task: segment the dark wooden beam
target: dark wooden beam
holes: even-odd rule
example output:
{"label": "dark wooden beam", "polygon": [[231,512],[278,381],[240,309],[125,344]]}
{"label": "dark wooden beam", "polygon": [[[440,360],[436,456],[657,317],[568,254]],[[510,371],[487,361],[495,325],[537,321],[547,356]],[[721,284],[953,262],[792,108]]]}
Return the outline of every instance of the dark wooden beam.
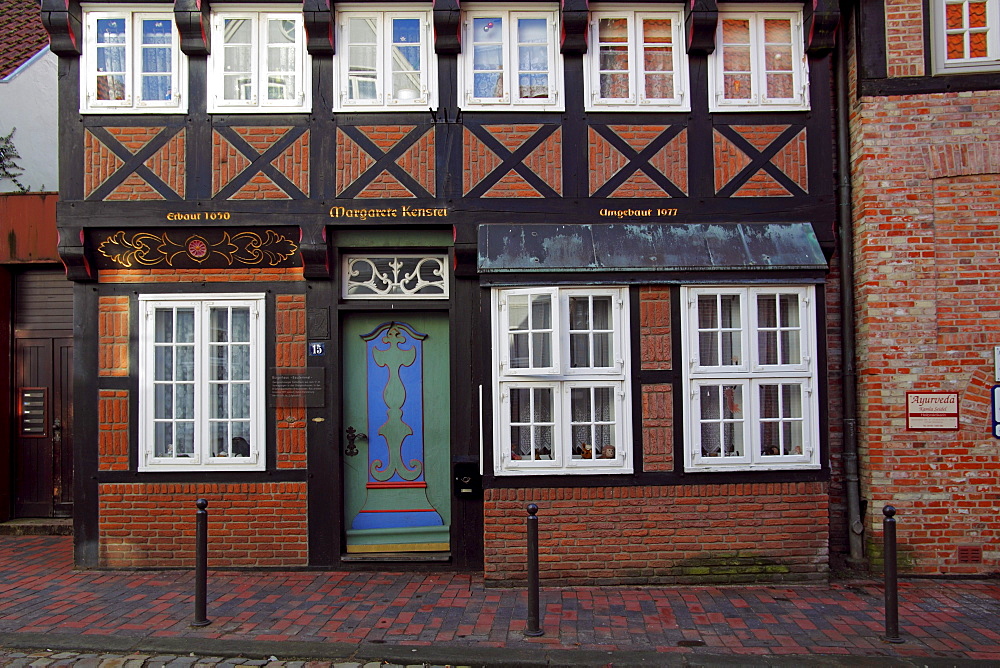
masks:
{"label": "dark wooden beam", "polygon": [[210,53],[210,0],[175,0],[174,7],[174,18],[180,38],[180,45],[181,51],[190,56],[204,56]]}

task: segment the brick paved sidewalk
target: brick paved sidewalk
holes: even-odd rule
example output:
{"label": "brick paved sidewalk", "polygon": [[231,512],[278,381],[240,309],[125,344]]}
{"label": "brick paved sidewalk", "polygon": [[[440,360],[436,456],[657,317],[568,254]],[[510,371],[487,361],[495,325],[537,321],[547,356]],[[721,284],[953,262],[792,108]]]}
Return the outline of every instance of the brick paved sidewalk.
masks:
{"label": "brick paved sidewalk", "polygon": [[351,648],[419,653],[422,647],[451,652],[450,663],[485,651],[523,665],[517,658],[575,649],[580,657],[733,655],[777,658],[810,655],[816,658],[953,659],[1000,663],[1000,580],[952,581],[907,579],[900,583],[900,626],[905,643],[888,645],[879,638],[884,631],[882,583],[871,580],[836,581],[829,585],[545,588],[541,593],[543,637],[525,639],[526,596],[523,590],[486,588],[480,575],[464,573],[282,572],[210,572],[208,616],[211,626],[191,628],[193,577],[189,571],[73,571],[71,537],[0,536],[0,645],[13,639],[74,638],[91,644],[71,647],[137,648],[145,643],[195,651],[201,641],[214,648],[259,643],[263,649],[288,646],[344,652]]}

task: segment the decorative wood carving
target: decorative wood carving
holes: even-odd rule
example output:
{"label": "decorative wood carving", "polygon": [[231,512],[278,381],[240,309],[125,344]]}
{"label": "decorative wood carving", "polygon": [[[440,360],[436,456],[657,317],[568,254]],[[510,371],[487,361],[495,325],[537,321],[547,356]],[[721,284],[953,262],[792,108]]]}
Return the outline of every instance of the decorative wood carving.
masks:
{"label": "decorative wood carving", "polygon": [[581,54],[586,53],[588,48],[589,8],[588,0],[562,0],[560,6],[561,42],[561,54]]}
{"label": "decorative wood carving", "polygon": [[718,6],[716,0],[688,0],[685,7],[685,24],[686,46],[688,54],[711,54],[715,49],[715,35],[718,19]]}
{"label": "decorative wood carving", "polygon": [[804,27],[804,44],[806,52],[810,55],[824,55],[833,49],[836,43],[837,30],[840,22],[840,15],[839,4],[837,0],[805,0],[803,17]]}
{"label": "decorative wood carving", "polygon": [[230,268],[235,266],[298,267],[298,245],[289,238],[287,230],[276,231],[272,229],[239,232],[231,235],[228,231],[208,228],[200,228],[196,231],[175,231],[156,233],[128,231],[119,231],[106,234],[103,240],[96,244],[103,265],[109,268],[153,268],[157,267],[184,268]]}
{"label": "decorative wood carving", "polygon": [[334,13],[330,0],[304,0],[303,5],[304,22],[307,39],[306,43],[307,51],[313,55],[331,55],[335,53],[334,21]]}
{"label": "decorative wood carving", "polygon": [[433,0],[433,18],[435,37],[435,53],[440,54],[456,54],[461,53],[461,23],[460,0]]}
{"label": "decorative wood carving", "polygon": [[60,56],[75,56],[81,54],[82,42],[82,15],[79,0],[41,0],[41,15],[43,24],[49,35],[50,41],[50,50]]}
{"label": "decorative wood carving", "polygon": [[174,7],[174,18],[180,38],[180,45],[181,51],[190,56],[202,56],[210,54],[210,0],[175,0]]}

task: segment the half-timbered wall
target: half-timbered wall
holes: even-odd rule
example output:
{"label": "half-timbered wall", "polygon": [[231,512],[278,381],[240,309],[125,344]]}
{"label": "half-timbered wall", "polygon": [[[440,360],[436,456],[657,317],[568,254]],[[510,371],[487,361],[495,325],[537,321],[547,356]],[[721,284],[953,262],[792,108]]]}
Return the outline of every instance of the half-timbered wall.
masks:
{"label": "half-timbered wall", "polygon": [[[335,58],[327,46],[312,49],[312,109],[303,114],[207,114],[208,69],[205,53],[189,47],[186,114],[80,114],[80,61],[68,45],[61,50],[62,182],[60,251],[76,284],[77,316],[94,322],[78,329],[77,412],[78,475],[77,562],[83,566],[188,566],[190,537],[184,518],[204,496],[226,551],[215,566],[350,566],[361,558],[347,554],[338,503],[346,463],[342,401],[342,332],[354,314],[381,309],[384,302],[343,299],[343,255],[359,252],[443,253],[451,264],[450,295],[441,303],[392,302],[400,312],[434,311],[450,324],[452,463],[484,468],[483,494],[457,492],[452,499],[452,542],[449,556],[420,563],[481,568],[496,582],[522,578],[524,504],[539,503],[547,576],[581,583],[824,578],[828,567],[830,524],[840,524],[841,501],[830,496],[830,478],[839,472],[839,439],[829,434],[839,369],[830,367],[839,326],[826,312],[837,291],[823,285],[834,242],[833,161],[830,57],[823,48],[809,52],[809,111],[710,113],[706,52],[689,51],[690,112],[586,112],[581,46],[563,49],[564,112],[460,110],[457,105],[458,47],[439,42],[437,58],[438,107],[423,112],[330,112]],[[493,396],[490,295],[495,288],[533,286],[622,286],[629,308],[631,415],[623,416],[632,444],[632,471],[614,475],[495,476],[491,465],[498,397]],[[815,293],[819,452],[814,466],[799,470],[696,472],[685,471],[680,319],[683,285],[762,285],[775,282],[818,287]],[[264,294],[268,402],[282,368],[322,372],[323,397],[292,409],[268,405],[263,426],[267,441],[261,471],[141,471],[138,368],[139,295]],[[816,252],[807,261],[780,263],[750,248],[750,264],[730,264],[724,245],[711,251],[709,264],[579,267],[579,271],[481,272],[480,227],[516,224],[529,237],[534,226],[658,226],[665,230],[719,228],[804,230]],[[617,574],[608,566],[628,557]]]}

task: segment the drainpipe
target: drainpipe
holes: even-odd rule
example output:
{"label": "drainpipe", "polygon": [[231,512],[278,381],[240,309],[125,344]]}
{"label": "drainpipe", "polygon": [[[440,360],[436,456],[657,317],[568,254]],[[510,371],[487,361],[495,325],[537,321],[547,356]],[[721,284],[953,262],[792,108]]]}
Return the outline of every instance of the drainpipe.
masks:
{"label": "drainpipe", "polygon": [[847,526],[850,549],[848,563],[855,568],[864,565],[863,535],[864,527],[860,513],[860,484],[858,455],[857,410],[856,331],[855,317],[852,196],[850,152],[848,60],[846,30],[853,8],[852,3],[848,0],[841,3],[841,19],[835,54],[836,122],[838,178],[838,230],[841,271],[840,278],[842,336],[842,362],[843,454],[847,502]]}

